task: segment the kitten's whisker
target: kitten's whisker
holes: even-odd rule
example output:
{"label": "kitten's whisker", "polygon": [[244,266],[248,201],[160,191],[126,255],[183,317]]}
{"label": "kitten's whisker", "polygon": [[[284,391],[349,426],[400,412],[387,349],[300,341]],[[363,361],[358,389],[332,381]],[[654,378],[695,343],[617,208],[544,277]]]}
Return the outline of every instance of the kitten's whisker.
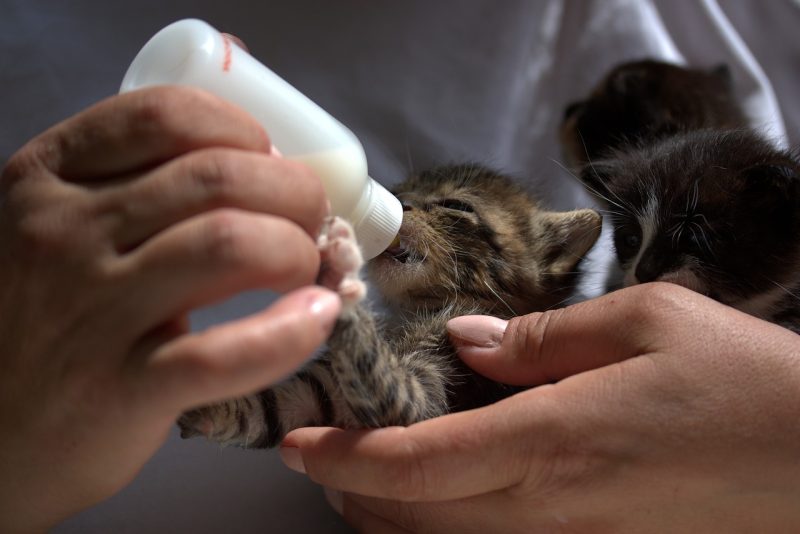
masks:
{"label": "kitten's whisker", "polygon": [[[698,229],[700,236],[703,240],[698,240],[698,243],[701,243],[706,249],[710,256],[716,258],[716,254],[712,247],[710,243],[703,227],[699,224],[695,222],[692,222],[691,225]],[[695,236],[695,239],[697,239],[696,233],[692,232]]]}
{"label": "kitten's whisker", "polygon": [[445,257],[449,258],[453,268],[453,275],[452,280],[448,281],[453,288],[457,286],[456,282],[458,278],[458,269],[457,254],[454,249],[452,245],[448,247],[446,245],[435,240],[431,240],[431,244],[435,245],[442,252]]}
{"label": "kitten's whisker", "polygon": [[[560,307],[564,304],[570,301],[574,296],[575,295],[571,295],[557,302],[552,305],[547,307],[546,310],[550,310],[559,308]],[[567,288],[559,288],[555,290],[558,291],[565,289],[572,288],[572,286],[568,286]]]}
{"label": "kitten's whisker", "polygon": [[766,277],[767,280],[776,286],[795,299],[800,301],[800,294],[798,294],[793,291],[785,286],[774,280],[768,277]]}
{"label": "kitten's whisker", "polygon": [[[610,204],[617,207],[622,210],[622,214],[626,214],[630,212],[626,207],[614,201],[606,196],[596,189],[585,183],[566,166],[554,158],[549,158],[551,162],[555,163],[558,166],[581,184],[585,189],[589,190],[592,194]],[[615,194],[614,196],[621,202],[622,200]],[[589,163],[595,171],[593,164],[590,162]]]}
{"label": "kitten's whisker", "polygon": [[515,310],[492,288],[488,281],[484,279],[483,282],[489,291],[508,309],[512,316],[516,316],[517,314]]}
{"label": "kitten's whisker", "polygon": [[411,154],[410,145],[408,135],[406,135],[404,140],[405,142],[405,148],[407,160],[409,168],[409,174],[415,174],[415,171]]}
{"label": "kitten's whisker", "polygon": [[615,215],[623,217],[624,216],[628,215],[628,212],[625,212],[614,210],[599,208],[595,209],[602,215]]}

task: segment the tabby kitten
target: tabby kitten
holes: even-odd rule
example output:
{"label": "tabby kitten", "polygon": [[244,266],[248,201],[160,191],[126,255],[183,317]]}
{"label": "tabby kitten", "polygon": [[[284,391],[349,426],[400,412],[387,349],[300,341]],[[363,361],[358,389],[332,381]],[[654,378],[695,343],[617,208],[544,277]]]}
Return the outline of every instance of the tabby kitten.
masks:
{"label": "tabby kitten", "polygon": [[[369,277],[394,314],[393,328],[380,328],[368,306],[359,303],[343,312],[328,342],[327,352],[296,375],[273,388],[245,397],[191,411],[179,420],[183,437],[201,434],[216,442],[255,448],[275,446],[289,430],[303,426],[334,426],[354,428],[406,425],[435,416],[488,404],[518,390],[489,380],[469,370],[457,356],[446,335],[445,322],[452,317],[470,313],[483,313],[506,317],[554,307],[570,296],[577,280],[577,265],[599,236],[601,218],[593,209],[559,213],[542,210],[527,193],[505,176],[474,164],[439,168],[412,177],[393,191],[403,203],[404,217],[398,241],[368,264]],[[359,292],[350,272],[358,266],[358,252],[347,224],[338,219],[323,238],[324,279],[341,288],[347,299]]]}
{"label": "tabby kitten", "polygon": [[[679,284],[751,314],[800,332],[800,164],[795,156],[775,146],[744,125],[743,115],[721,70],[706,72],[651,62],[637,62],[616,67],[587,100],[568,110],[561,138],[582,140],[580,147],[574,142],[564,146],[574,162],[587,162],[580,171],[580,179],[610,210],[616,253],[627,285],[659,280]],[[613,117],[617,120],[605,124],[592,123],[602,117]]]}

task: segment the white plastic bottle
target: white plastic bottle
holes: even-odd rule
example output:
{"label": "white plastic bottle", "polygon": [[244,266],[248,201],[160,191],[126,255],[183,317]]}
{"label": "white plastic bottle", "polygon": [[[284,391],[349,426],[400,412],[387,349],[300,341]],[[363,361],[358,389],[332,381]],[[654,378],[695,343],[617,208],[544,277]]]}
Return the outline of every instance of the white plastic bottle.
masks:
{"label": "white plastic bottle", "polygon": [[273,143],[284,157],[304,162],[317,171],[330,202],[333,214],[342,216],[352,223],[365,258],[375,257],[387,248],[396,236],[402,221],[402,207],[397,198],[368,176],[366,158],[361,144],[353,133],[321,108],[208,24],[197,19],[185,19],[167,26],[148,41],[132,62],[122,82],[121,93],[148,86],[170,84],[188,85],[204,89],[244,108],[263,125]]}

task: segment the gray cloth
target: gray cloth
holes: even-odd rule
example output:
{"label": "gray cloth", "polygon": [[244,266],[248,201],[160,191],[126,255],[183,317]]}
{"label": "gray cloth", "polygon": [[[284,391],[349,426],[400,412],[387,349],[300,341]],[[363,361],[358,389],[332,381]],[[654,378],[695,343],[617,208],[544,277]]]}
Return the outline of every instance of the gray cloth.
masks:
{"label": "gray cloth", "polygon": [[[411,170],[445,162],[479,161],[514,173],[554,208],[569,209],[591,203],[575,181],[560,168],[556,132],[565,103],[582,96],[613,63],[648,56],[706,66],[729,63],[753,123],[782,143],[799,143],[800,102],[795,98],[800,41],[795,34],[800,25],[800,5],[796,0],[702,1],[595,0],[380,2],[294,0],[290,2],[209,1],[205,0],[114,2],[95,0],[0,0],[0,163],[36,133],[100,99],[115,94],[129,61],[152,34],[173,20],[195,16],[242,38],[255,55],[353,130],[365,144],[372,176],[391,185]],[[56,532],[349,532],[325,504],[314,485],[282,467],[275,453],[223,449],[198,441],[183,442],[174,435],[129,488],[106,502],[66,522]],[[193,316],[196,329],[257,309],[267,301],[268,295],[251,293]]]}

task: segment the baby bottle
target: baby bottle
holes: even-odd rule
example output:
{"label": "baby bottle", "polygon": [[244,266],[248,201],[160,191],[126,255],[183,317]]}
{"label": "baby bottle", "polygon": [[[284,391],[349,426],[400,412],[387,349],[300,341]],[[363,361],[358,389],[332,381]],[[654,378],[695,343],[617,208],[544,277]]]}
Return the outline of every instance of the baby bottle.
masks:
{"label": "baby bottle", "polygon": [[135,58],[124,77],[120,91],[125,92],[148,86],[170,84],[188,85],[206,90],[243,108],[262,124],[275,146],[284,157],[302,162],[312,167],[321,180],[331,206],[332,214],[344,217],[353,225],[358,242],[366,259],[377,256],[389,246],[399,231],[403,213],[401,203],[382,186],[368,176],[365,153],[359,141],[351,131],[225,36],[203,21],[187,18],[165,27],[149,40]]}

